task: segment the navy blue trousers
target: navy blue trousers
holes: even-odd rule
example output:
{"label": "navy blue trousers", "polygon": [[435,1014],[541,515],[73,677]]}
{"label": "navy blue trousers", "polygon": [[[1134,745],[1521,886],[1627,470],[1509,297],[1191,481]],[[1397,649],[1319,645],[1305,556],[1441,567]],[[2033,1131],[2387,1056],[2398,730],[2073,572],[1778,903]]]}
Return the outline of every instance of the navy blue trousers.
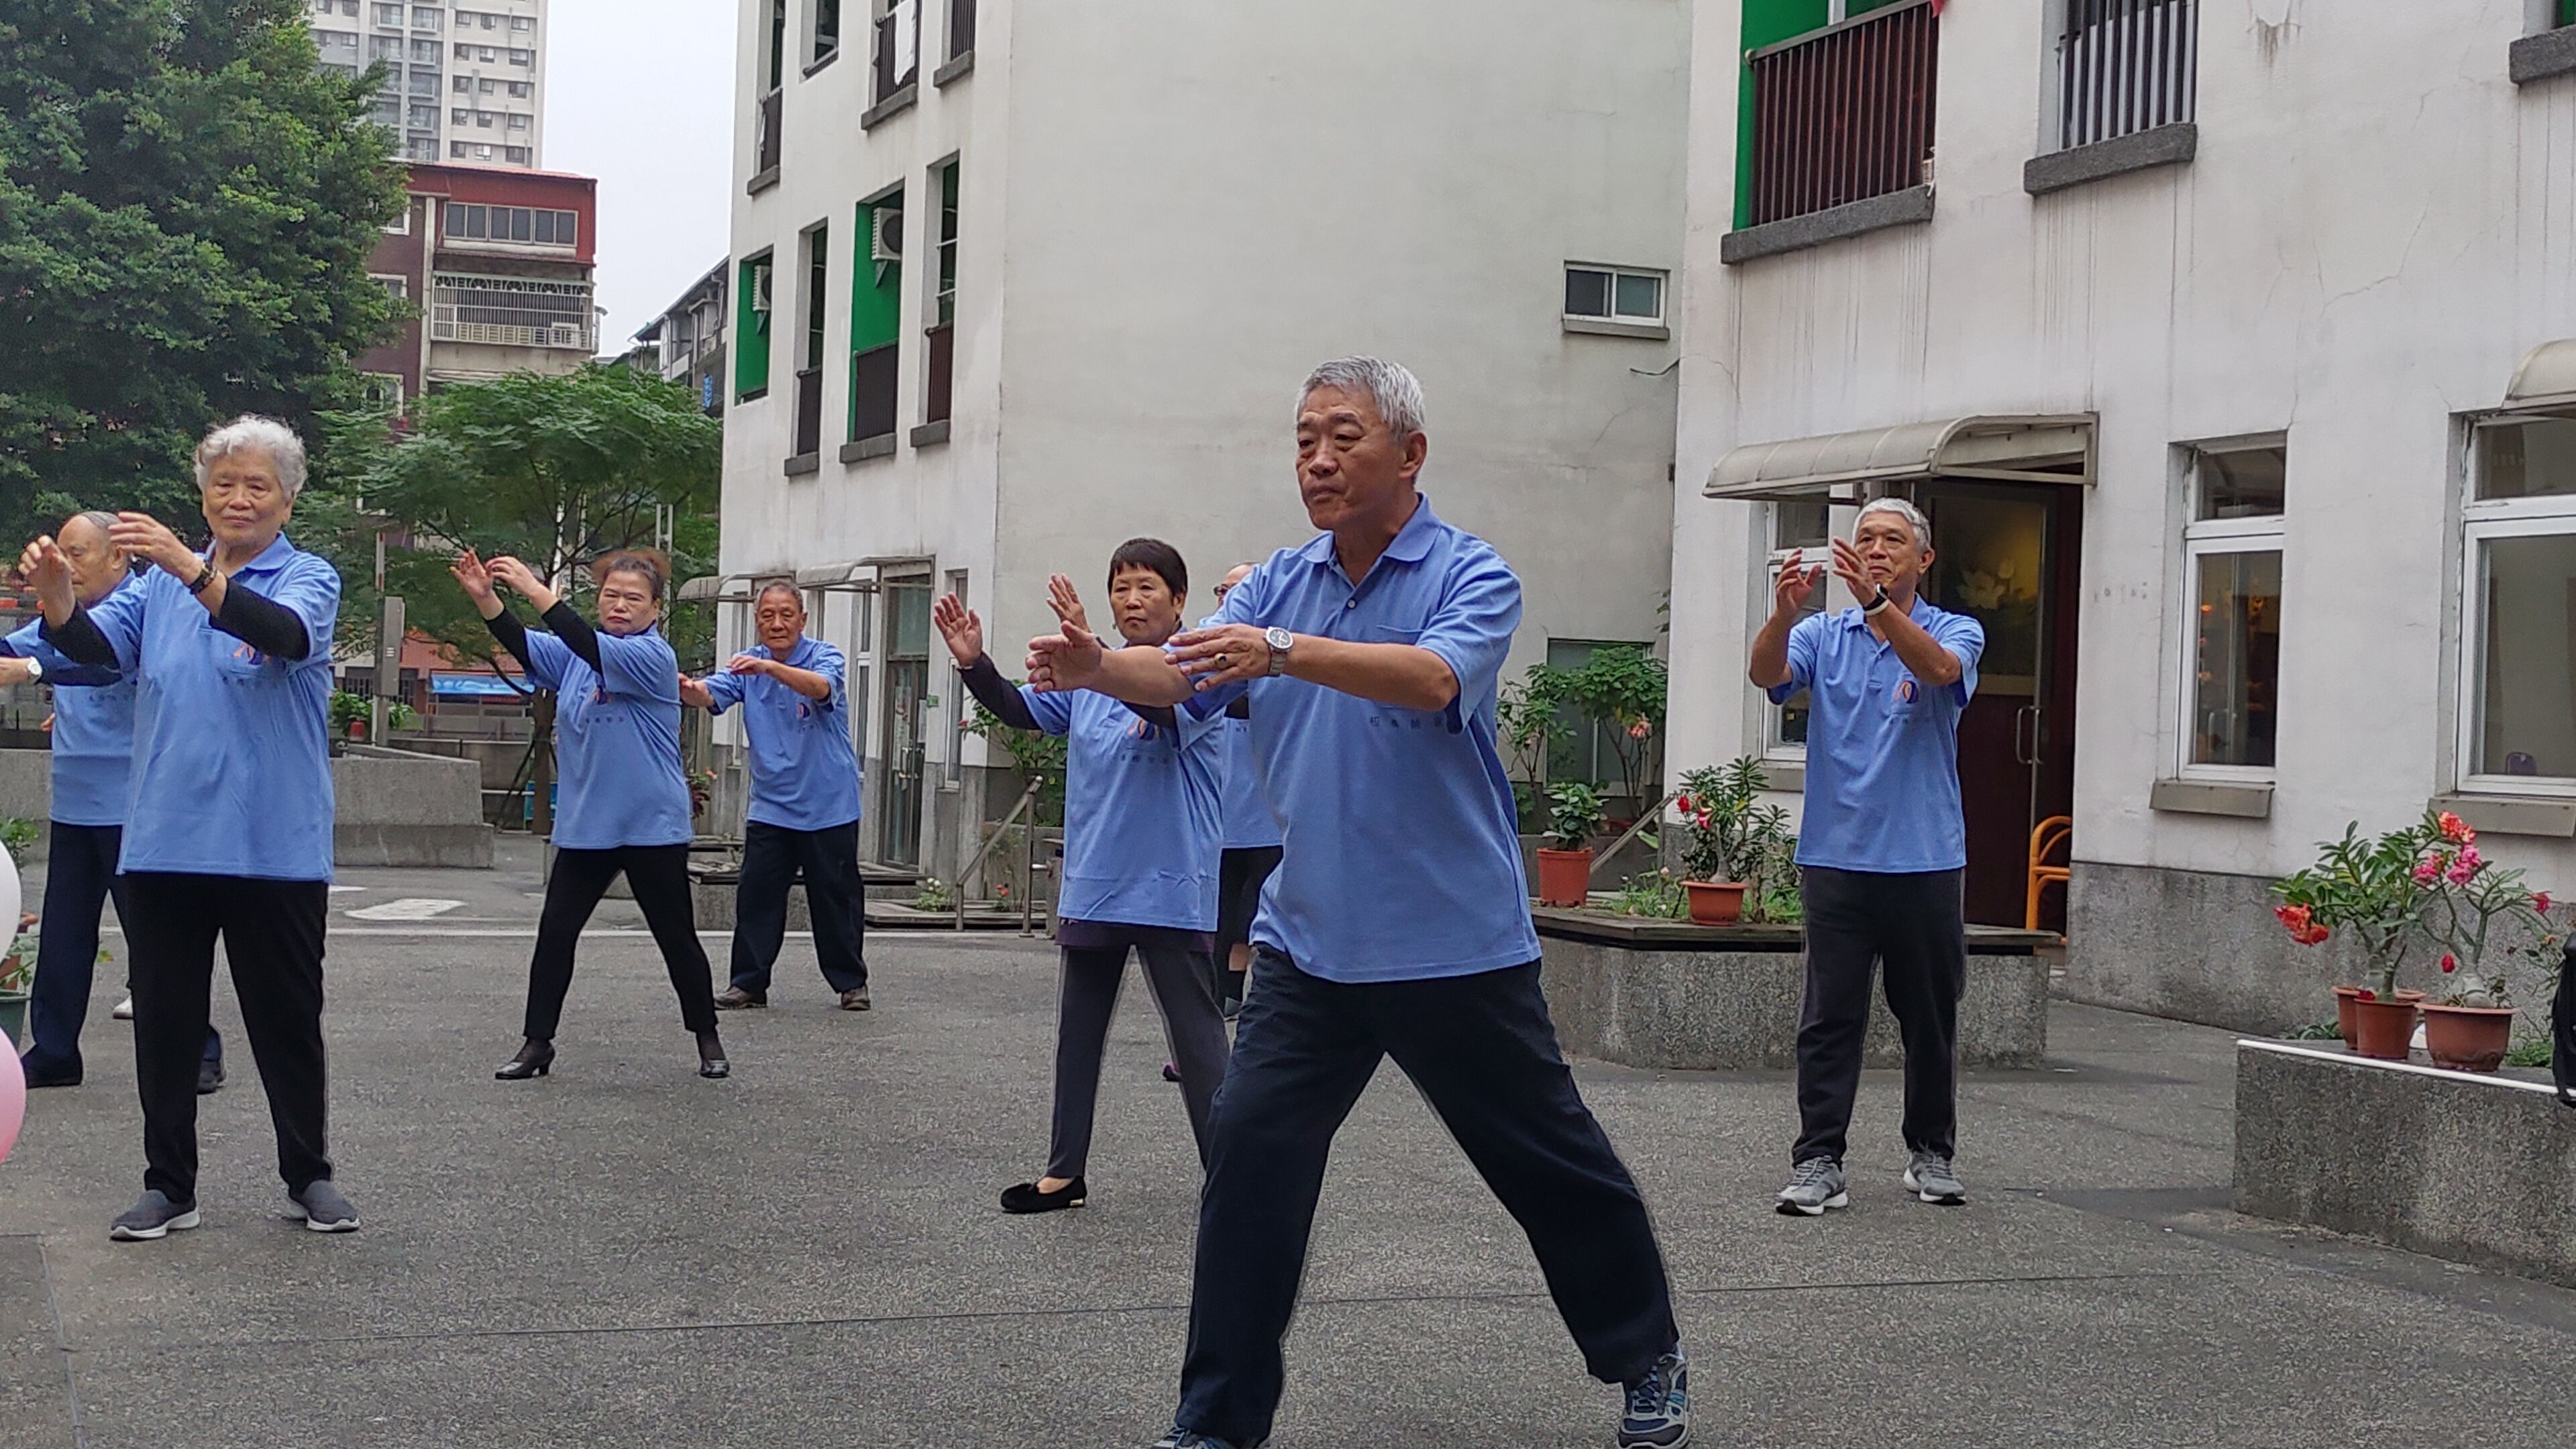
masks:
{"label": "navy blue trousers", "polygon": [[[79,1040],[85,1024],[101,937],[101,916],[105,902],[113,895],[122,921],[132,930],[124,879],[118,872],[122,830],[120,826],[79,826],[56,821],[50,824],[46,887],[41,910],[37,976],[32,986],[29,1011],[31,1044],[23,1060],[30,1070],[52,1074],[82,1070]],[[209,1026],[202,1059],[221,1061],[221,1037]]]}
{"label": "navy blue trousers", "polygon": [[1217,1096],[1196,1250],[1193,1300],[1177,1424],[1242,1446],[1267,1438],[1284,1383],[1283,1340],[1292,1319],[1331,1141],[1385,1056],[1395,1059],[1529,1238],[1559,1311],[1595,1378],[1616,1383],[1640,1377],[1679,1342],[1665,1268],[1640,1191],[1575,1088],[1541,994],[1538,963],[1461,977],[1358,985],[1332,983],[1307,974],[1275,950],[1257,949],[1228,1072]]}

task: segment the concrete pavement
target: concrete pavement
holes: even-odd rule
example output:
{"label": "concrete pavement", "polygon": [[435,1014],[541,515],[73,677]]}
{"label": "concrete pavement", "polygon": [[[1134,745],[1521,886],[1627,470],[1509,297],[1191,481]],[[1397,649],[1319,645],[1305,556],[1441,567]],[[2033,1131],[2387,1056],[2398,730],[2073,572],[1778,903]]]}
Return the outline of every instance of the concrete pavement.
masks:
{"label": "concrete pavement", "polygon": [[[203,1105],[203,1229],[156,1244],[111,1244],[105,1225],[140,1189],[139,1115],[111,968],[99,984],[86,1087],[37,1094],[19,1151],[0,1170],[0,1445],[65,1445],[1145,1445],[1167,1424],[1185,1325],[1196,1166],[1151,1010],[1131,991],[1104,1083],[1090,1208],[1033,1220],[1005,1218],[994,1196],[1041,1165],[1053,1020],[1052,952],[1040,942],[881,935],[871,944],[877,1011],[838,1013],[802,941],[790,941],[771,1009],[724,1019],[735,1078],[700,1082],[658,962],[626,902],[602,908],[583,955],[551,1079],[504,1085],[489,1073],[513,1049],[537,884],[526,857],[493,872],[350,871],[336,900],[330,970],[334,1153],[365,1230],[331,1239],[283,1223],[266,1113],[225,982],[218,1007],[234,1048],[232,1085]],[[1970,1074],[1962,1091],[1965,1210],[1930,1209],[1901,1195],[1895,1076],[1871,1074],[1853,1139],[1854,1208],[1817,1221],[1771,1213],[1795,1112],[1784,1076],[1582,1068],[1585,1088],[1655,1205],[1694,1365],[1701,1445],[2562,1445],[2576,1416],[2576,1294],[2230,1216],[2230,1038],[2197,1028],[2061,1005],[2046,1070]],[[1522,1239],[1401,1077],[1385,1070],[1342,1133],[1319,1221],[1278,1446],[1606,1445],[1616,1395],[1584,1378]],[[394,901],[458,901],[420,921],[383,919]]]}

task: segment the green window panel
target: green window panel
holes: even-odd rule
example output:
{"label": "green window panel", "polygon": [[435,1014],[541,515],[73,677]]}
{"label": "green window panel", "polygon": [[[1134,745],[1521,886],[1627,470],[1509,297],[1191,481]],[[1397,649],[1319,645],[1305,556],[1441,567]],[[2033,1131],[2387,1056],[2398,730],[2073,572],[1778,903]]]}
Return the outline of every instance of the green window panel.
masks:
{"label": "green window panel", "polygon": [[766,303],[771,289],[772,258],[764,257],[743,262],[739,269],[736,293],[739,320],[735,345],[737,400],[747,399],[765,393],[770,384],[771,362],[772,310]]}

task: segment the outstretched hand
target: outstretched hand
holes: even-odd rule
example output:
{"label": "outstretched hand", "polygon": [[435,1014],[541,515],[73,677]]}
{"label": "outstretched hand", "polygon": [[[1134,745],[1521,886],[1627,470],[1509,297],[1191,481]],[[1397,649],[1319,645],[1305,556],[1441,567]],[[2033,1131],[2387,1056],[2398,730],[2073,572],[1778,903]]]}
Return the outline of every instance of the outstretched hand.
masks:
{"label": "outstretched hand", "polygon": [[1088,630],[1087,615],[1076,589],[1069,577],[1062,574],[1053,574],[1049,581],[1049,606],[1061,622]]}
{"label": "outstretched hand", "polygon": [[683,705],[709,710],[714,707],[714,698],[710,689],[702,680],[682,676],[679,682],[679,694]]}
{"label": "outstretched hand", "polygon": [[475,550],[468,548],[451,564],[450,573],[458,581],[470,600],[479,605],[496,600],[494,575]]}
{"label": "outstretched hand", "polygon": [[1782,564],[1773,588],[1775,616],[1793,617],[1804,612],[1812,600],[1823,572],[1823,565],[1809,565],[1804,562],[1803,551],[1793,550]]}
{"label": "outstretched hand", "polygon": [[1067,621],[1058,634],[1038,636],[1030,642],[1026,664],[1029,684],[1040,692],[1069,692],[1089,687],[1098,679],[1106,652],[1099,639],[1083,626]]}
{"label": "outstretched hand", "polygon": [[1172,662],[1191,678],[1196,689],[1202,691],[1269,676],[1273,656],[1265,629],[1247,624],[1233,624],[1187,631],[1172,637]]}
{"label": "outstretched hand", "polygon": [[947,644],[959,668],[970,669],[986,654],[983,627],[977,615],[966,607],[954,593],[940,597],[933,605],[933,622]]}
{"label": "outstretched hand", "polygon": [[1847,540],[1837,537],[1831,541],[1832,571],[1844,584],[1855,601],[1866,607],[1875,601],[1882,587],[1869,577],[1866,565],[1858,550]]}

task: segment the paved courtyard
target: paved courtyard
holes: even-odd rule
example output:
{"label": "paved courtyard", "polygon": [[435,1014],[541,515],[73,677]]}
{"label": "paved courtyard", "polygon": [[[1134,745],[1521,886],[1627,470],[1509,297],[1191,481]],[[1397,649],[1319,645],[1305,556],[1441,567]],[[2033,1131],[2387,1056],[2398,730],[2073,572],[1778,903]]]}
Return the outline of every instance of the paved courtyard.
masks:
{"label": "paved courtyard", "polygon": [[[1144,1445],[1167,1423],[1185,1324],[1196,1166],[1149,1005],[1131,988],[1110,1059],[1088,1209],[1036,1219],[1005,1218],[994,1196],[1041,1164],[1053,1015],[1051,950],[1014,937],[878,936],[873,1014],[833,1011],[806,942],[791,940],[771,1010],[726,1018],[734,1079],[704,1083],[632,905],[609,902],[586,945],[551,1079],[503,1085],[489,1071],[513,1049],[538,884],[523,851],[497,872],[348,871],[335,898],[330,978],[334,1156],[366,1229],[329,1239],[281,1221],[266,1112],[226,982],[217,993],[234,1076],[202,1112],[204,1229],[155,1244],[111,1244],[105,1225],[139,1190],[139,1116],[111,967],[98,987],[86,1087],[37,1094],[19,1151],[0,1170],[0,1446]],[[2212,1031],[2061,1005],[2049,1070],[1970,1075],[1963,1088],[1962,1164],[1976,1201],[1948,1212],[1900,1196],[1895,1077],[1872,1074],[1855,1128],[1853,1209],[1814,1221],[1770,1212],[1794,1113],[1784,1077],[1582,1068],[1584,1086],[1655,1206],[1694,1363],[1700,1445],[2565,1445],[2576,1417],[2576,1295],[2230,1215],[2230,1038]],[[1614,1394],[1584,1378],[1518,1233],[1391,1067],[1344,1130],[1325,1195],[1276,1445],[1282,1448],[1606,1445]]]}

